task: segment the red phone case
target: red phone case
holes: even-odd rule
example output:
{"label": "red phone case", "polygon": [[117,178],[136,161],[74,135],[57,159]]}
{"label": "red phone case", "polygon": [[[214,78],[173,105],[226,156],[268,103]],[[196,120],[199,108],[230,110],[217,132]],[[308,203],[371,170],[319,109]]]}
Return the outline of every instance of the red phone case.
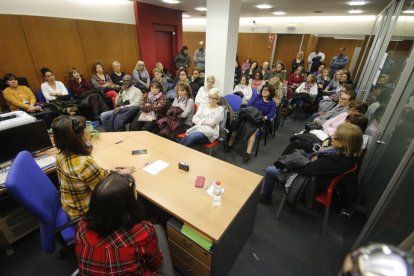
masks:
{"label": "red phone case", "polygon": [[205,178],[204,176],[197,176],[196,180],[195,181],[195,187],[202,188],[204,186]]}

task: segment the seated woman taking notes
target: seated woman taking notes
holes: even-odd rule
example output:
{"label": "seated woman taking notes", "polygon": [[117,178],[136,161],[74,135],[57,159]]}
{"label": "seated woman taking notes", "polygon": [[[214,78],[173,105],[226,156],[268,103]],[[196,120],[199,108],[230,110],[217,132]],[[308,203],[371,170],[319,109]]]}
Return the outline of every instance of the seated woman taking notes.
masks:
{"label": "seated woman taking notes", "polygon": [[[71,117],[63,115],[58,117],[53,121],[52,128],[54,141],[55,145],[59,152],[56,156],[56,168],[59,179],[62,206],[67,215],[71,218],[75,218],[84,215],[88,209],[89,202],[93,189],[110,171],[101,168],[91,156],[92,150],[92,146],[90,142],[90,134],[86,125],[86,121],[84,117],[76,116]],[[113,170],[123,174],[128,174],[134,171],[134,167],[117,167]]]}

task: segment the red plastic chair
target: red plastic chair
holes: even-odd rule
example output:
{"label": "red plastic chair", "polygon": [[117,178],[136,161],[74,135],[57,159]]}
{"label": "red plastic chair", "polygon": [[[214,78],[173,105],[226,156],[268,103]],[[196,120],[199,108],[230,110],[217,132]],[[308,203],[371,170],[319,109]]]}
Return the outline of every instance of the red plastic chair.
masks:
{"label": "red plastic chair", "polygon": [[[333,179],[331,181],[327,189],[326,190],[315,195],[314,200],[319,203],[325,206],[325,211],[322,229],[321,235],[324,237],[326,236],[326,230],[330,207],[332,203],[332,196],[333,192],[338,184],[339,183],[348,175],[356,171],[357,169],[357,164],[355,164],[353,168],[347,171],[342,174],[337,176]],[[284,193],[284,195],[278,208],[275,218],[278,220],[283,206],[286,199],[286,193]]]}

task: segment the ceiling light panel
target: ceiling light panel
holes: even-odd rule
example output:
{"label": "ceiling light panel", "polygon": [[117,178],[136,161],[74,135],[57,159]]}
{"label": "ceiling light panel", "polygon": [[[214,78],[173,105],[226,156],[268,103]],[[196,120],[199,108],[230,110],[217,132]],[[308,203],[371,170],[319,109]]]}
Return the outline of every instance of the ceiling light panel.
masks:
{"label": "ceiling light panel", "polygon": [[287,13],[283,11],[274,11],[276,12],[272,12],[272,14],[277,15],[284,15]]}
{"label": "ceiling light panel", "polygon": [[359,14],[363,13],[363,11],[359,9],[351,9],[353,10],[349,10],[348,13],[353,14]]}
{"label": "ceiling light panel", "polygon": [[177,0],[162,0],[162,2],[170,4],[178,4],[181,2]]}
{"label": "ceiling light panel", "polygon": [[195,10],[202,11],[207,11],[207,8],[205,7],[196,7]]}
{"label": "ceiling light panel", "polygon": [[353,6],[360,6],[365,5],[368,3],[365,1],[352,1],[348,2],[348,5]]}
{"label": "ceiling light panel", "polygon": [[271,5],[267,4],[259,4],[255,6],[256,8],[261,9],[270,9],[273,7]]}

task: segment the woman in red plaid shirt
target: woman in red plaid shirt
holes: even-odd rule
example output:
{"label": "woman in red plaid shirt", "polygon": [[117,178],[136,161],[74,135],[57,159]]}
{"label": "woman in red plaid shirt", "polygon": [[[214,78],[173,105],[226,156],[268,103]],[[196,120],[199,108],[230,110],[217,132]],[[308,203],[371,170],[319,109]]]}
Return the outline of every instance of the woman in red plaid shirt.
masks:
{"label": "woman in red plaid shirt", "polygon": [[[132,176],[112,172],[99,183],[92,193],[88,211],[82,220],[78,223],[75,240],[75,248],[78,261],[80,275],[156,275],[163,262],[163,253],[160,249],[154,225],[146,221],[142,221],[142,214],[138,203],[134,180]],[[167,248],[165,253],[168,265],[172,268]]]}

